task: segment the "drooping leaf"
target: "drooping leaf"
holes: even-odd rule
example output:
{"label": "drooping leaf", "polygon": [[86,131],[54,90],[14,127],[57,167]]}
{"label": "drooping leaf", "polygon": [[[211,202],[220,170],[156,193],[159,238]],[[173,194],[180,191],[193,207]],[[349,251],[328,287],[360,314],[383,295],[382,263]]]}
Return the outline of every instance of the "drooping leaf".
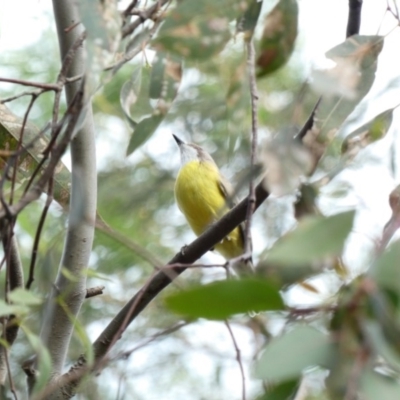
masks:
{"label": "drooping leaf", "polygon": [[219,281],[172,294],[166,298],[166,306],[176,313],[195,318],[225,319],[231,315],[253,311],[279,310],[283,308],[283,301],[276,287],[264,280],[246,279],[234,280]]}
{"label": "drooping leaf", "polygon": [[315,91],[325,96],[319,108],[318,116],[319,126],[321,130],[321,137],[324,138],[335,133],[361,100],[368,93],[374,82],[378,57],[383,47],[384,38],[381,36],[369,36],[353,35],[344,42],[333,48],[326,53],[326,57],[337,63],[333,69],[325,71],[316,71],[314,75],[312,83]]}
{"label": "drooping leaf", "polygon": [[396,317],[392,314],[389,314],[388,310],[379,309],[380,313],[375,313],[378,321],[372,320],[364,322],[364,330],[373,349],[389,366],[397,370],[400,366],[400,358],[398,350],[400,341],[398,328],[395,324]]}
{"label": "drooping leaf", "polygon": [[[42,153],[48,144],[48,140],[42,135],[39,135],[39,129],[31,123],[27,122],[23,136],[23,148],[26,150],[19,158],[17,174],[17,180],[21,183],[27,182],[36,168],[42,157]],[[0,148],[14,151],[18,148],[18,144],[23,124],[23,120],[12,113],[4,104],[0,104]],[[54,175],[54,199],[63,207],[67,206],[69,202],[70,190],[70,172],[61,161],[59,162]],[[7,162],[7,158],[0,153],[0,168],[4,168]]]}
{"label": "drooping leaf", "polygon": [[242,12],[244,12],[247,6],[246,2],[242,2],[234,0],[221,0],[217,2],[213,0],[192,1],[188,0],[184,0],[179,3],[168,15],[163,23],[153,44],[156,49],[170,52],[186,58],[201,61],[205,60],[220,52],[231,37],[229,29],[229,22],[235,18]]}
{"label": "drooping leaf", "polygon": [[23,324],[21,326],[32,348],[36,354],[38,360],[36,369],[37,371],[37,377],[34,388],[34,393],[38,393],[48,382],[52,369],[52,363],[50,355],[48,350],[39,337],[32,332]]}
{"label": "drooping leaf", "polygon": [[359,152],[370,144],[385,137],[392,123],[394,109],[389,109],[376,116],[376,117],[348,135],[342,144],[341,149],[340,160],[334,168],[330,170],[328,175],[324,178],[328,178],[331,180],[345,169],[348,165],[356,156]]}
{"label": "drooping leaf", "polygon": [[152,115],[143,119],[139,122],[135,128],[128,145],[127,151],[127,155],[131,154],[139,147],[148,140],[158,127],[162,121],[165,116],[161,114],[156,115]]}
{"label": "drooping leaf", "polygon": [[281,67],[287,62],[293,51],[295,42],[297,36],[298,20],[298,7],[297,0],[280,0],[277,4],[266,17],[264,23],[264,29],[256,62],[257,66],[257,76],[262,77],[275,71]]}
{"label": "drooping leaf", "polygon": [[256,377],[274,382],[282,382],[300,377],[304,369],[310,367],[317,366],[328,367],[333,354],[334,348],[329,336],[309,326],[303,326],[298,326],[279,337],[273,339],[266,347],[256,365]]}
{"label": "drooping leaf", "polygon": [[12,314],[15,315],[24,315],[28,313],[29,312],[29,308],[25,306],[21,305],[7,304],[4,300],[0,299],[0,316],[7,316]]}
{"label": "drooping leaf", "polygon": [[314,262],[323,258],[339,255],[342,251],[345,241],[353,226],[354,211],[349,211],[328,217],[316,216],[305,218],[300,222],[294,231],[290,232],[279,240],[268,253],[267,260],[272,263],[299,266]]}
{"label": "drooping leaf", "polygon": [[360,390],[362,394],[362,398],[366,400],[374,400],[378,399],[393,400],[398,400],[400,397],[400,386],[399,382],[391,377],[378,372],[368,369],[363,371],[360,380]]}
{"label": "drooping leaf", "polygon": [[9,297],[10,301],[11,301],[16,304],[25,305],[38,305],[43,303],[43,299],[39,296],[35,294],[31,291],[21,288],[18,288],[10,292]]}
{"label": "drooping leaf", "polygon": [[[129,155],[149,139],[161,123],[168,112],[177,93],[182,76],[182,68],[181,63],[177,58],[165,53],[159,52],[155,56],[151,72],[146,68],[136,66],[132,75],[132,78],[123,85],[120,95],[120,101],[125,115],[130,125],[133,129],[132,135],[127,150],[127,155]],[[156,104],[153,103],[149,100],[156,100]]]}
{"label": "drooping leaf", "polygon": [[236,28],[237,33],[243,32],[245,34],[245,38],[248,39],[252,37],[261,11],[262,5],[263,4],[262,0],[250,0],[250,4],[245,12],[242,16],[238,18]]}

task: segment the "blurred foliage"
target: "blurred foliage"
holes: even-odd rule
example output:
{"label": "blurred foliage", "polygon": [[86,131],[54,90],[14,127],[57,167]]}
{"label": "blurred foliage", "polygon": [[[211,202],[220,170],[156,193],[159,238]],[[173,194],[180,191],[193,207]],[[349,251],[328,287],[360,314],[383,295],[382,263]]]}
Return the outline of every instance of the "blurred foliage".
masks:
{"label": "blurred foliage", "polygon": [[[224,172],[237,181],[249,165],[251,116],[246,43],[253,36],[261,79],[257,81],[259,101],[258,119],[260,139],[259,164],[265,167],[270,148],[264,142],[272,137],[288,148],[294,136],[302,128],[322,93],[323,98],[312,127],[302,142],[298,140],[292,153],[275,153],[278,172],[290,165],[302,172],[296,176],[296,188],[286,197],[269,199],[253,217],[253,232],[256,244],[257,277],[251,281],[224,280],[223,270],[195,268],[187,272],[153,301],[124,334],[111,353],[100,379],[91,376],[83,383],[77,398],[194,399],[222,400],[240,397],[240,374],[234,345],[224,323],[206,320],[230,318],[246,374],[254,368],[248,397],[263,400],[289,400],[304,381],[309,389],[308,399],[356,399],[359,391],[367,399],[399,399],[400,331],[399,241],[385,249],[370,243],[368,247],[350,242],[359,218],[358,212],[365,206],[362,199],[350,205],[325,192],[335,178],[346,201],[350,192],[339,178],[359,162],[357,157],[390,137],[394,107],[369,116],[366,123],[358,121],[349,133],[342,130],[373,85],[384,40],[383,36],[353,36],[325,53],[337,65],[332,69],[312,72],[312,84],[308,83],[295,52],[299,1],[280,0],[269,13],[263,10],[268,2],[224,0],[223,4],[209,0],[194,2],[182,0],[160,9],[121,41],[121,14],[116,12],[116,2],[81,2],[82,19],[89,33],[89,71],[99,148],[98,215],[111,229],[97,229],[88,272],[88,286],[105,285],[105,294],[85,301],[70,345],[69,360],[72,364],[97,336],[116,313],[146,282],[158,264],[162,265],[194,238],[174,203],[173,188],[179,162],[179,153],[170,136],[171,131],[208,149]],[[11,369],[18,392],[25,393],[25,382],[18,365],[35,352],[41,355],[40,366],[44,379],[49,374],[49,359],[38,341],[43,311],[32,299],[46,298],[53,285],[62,251],[68,213],[53,201],[41,235],[31,299],[23,291],[12,294],[13,305],[0,304],[0,308],[13,307],[23,329],[12,348]],[[54,31],[45,30],[39,43],[8,54],[0,68],[0,76],[50,83],[55,81],[60,67]],[[33,243],[44,204],[44,196],[19,213],[15,229],[26,279],[28,275]],[[54,95],[47,92],[36,100],[28,121],[41,129],[51,120]],[[354,252],[360,260],[364,254],[373,254],[363,266],[365,273],[355,279],[347,254]],[[12,113],[21,118],[25,114],[29,96],[5,103]],[[304,151],[319,162],[316,171],[301,170],[297,156]],[[136,7],[124,18],[124,27],[143,18],[143,9]],[[0,92],[1,100],[18,94],[27,89],[9,85]],[[12,129],[0,121],[2,151],[16,148],[4,144]],[[397,230],[400,224],[397,208],[393,208],[391,229]],[[320,206],[328,197],[336,203],[329,211]],[[33,170],[24,165],[18,170],[28,176]],[[314,296],[312,306],[306,308],[306,296]],[[167,330],[183,321],[187,322],[183,328]],[[130,60],[128,55],[139,47],[138,56]],[[301,293],[293,307],[292,293]],[[1,273],[0,286],[5,287],[5,273]],[[42,150],[33,150],[35,158],[40,159]],[[127,62],[111,69],[125,57]],[[151,28],[160,23],[157,33]],[[69,179],[64,167],[64,181]]]}

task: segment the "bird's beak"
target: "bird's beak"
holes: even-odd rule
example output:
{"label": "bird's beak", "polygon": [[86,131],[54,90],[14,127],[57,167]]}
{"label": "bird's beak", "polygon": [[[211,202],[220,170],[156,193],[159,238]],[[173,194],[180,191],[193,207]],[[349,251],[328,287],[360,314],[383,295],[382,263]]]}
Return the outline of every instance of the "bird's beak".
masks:
{"label": "bird's beak", "polygon": [[172,136],[173,136],[175,140],[179,147],[180,146],[185,143],[183,142],[185,141],[183,141],[175,135],[173,133]]}

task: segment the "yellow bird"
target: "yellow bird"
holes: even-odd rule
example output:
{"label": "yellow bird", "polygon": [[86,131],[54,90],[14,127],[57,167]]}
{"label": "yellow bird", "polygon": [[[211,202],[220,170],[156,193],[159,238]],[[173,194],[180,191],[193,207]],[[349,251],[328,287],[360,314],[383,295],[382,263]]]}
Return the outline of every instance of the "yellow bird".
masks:
{"label": "yellow bird", "polygon": [[[228,204],[231,200],[231,196],[233,192],[230,184],[223,176],[211,156],[202,148],[196,144],[186,143],[174,135],[173,136],[179,147],[181,158],[181,167],[176,180],[175,187],[175,197],[179,208],[185,216],[194,233],[198,236],[202,234],[208,227],[223,216],[230,208]],[[215,249],[226,259],[229,260],[238,257],[244,253],[244,234],[243,227],[240,226],[236,228],[219,243],[215,245]],[[241,275],[247,275],[253,271],[251,262],[241,263],[234,266],[237,273]]]}

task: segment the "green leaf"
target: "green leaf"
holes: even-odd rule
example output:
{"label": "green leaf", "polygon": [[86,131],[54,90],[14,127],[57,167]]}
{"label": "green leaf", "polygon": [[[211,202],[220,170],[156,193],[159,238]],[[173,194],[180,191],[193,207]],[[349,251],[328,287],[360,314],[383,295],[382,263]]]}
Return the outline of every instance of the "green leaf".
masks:
{"label": "green leaf", "polygon": [[394,322],[396,318],[393,313],[389,313],[387,309],[382,309],[380,314],[375,316],[376,320],[369,320],[364,323],[364,331],[375,353],[384,359],[388,366],[396,370],[400,369],[400,358],[398,352],[400,336],[398,328]]}
{"label": "green leaf", "polygon": [[183,57],[201,61],[205,60],[220,52],[231,37],[229,29],[229,22],[238,16],[240,12],[245,11],[242,6],[247,7],[247,3],[234,0],[207,0],[197,1],[185,0],[178,3],[178,5],[169,13],[159,31],[158,35],[153,44],[156,49],[161,50],[168,51]]}
{"label": "green leaf", "polygon": [[260,43],[260,47],[258,52],[257,65],[257,76],[260,77],[271,73],[279,69],[287,62],[293,51],[295,42],[297,36],[298,20],[298,7],[297,0],[280,0],[277,4],[265,18],[263,34]]}
{"label": "green leaf", "polygon": [[230,280],[214,282],[206,285],[200,286],[173,294],[167,297],[165,301],[168,308],[177,313],[196,318],[221,319],[225,319],[231,315],[239,313],[264,311],[271,310],[280,310],[284,307],[282,299],[276,287],[264,280],[246,279],[239,280]]}
{"label": "green leaf", "polygon": [[29,308],[24,306],[19,305],[7,304],[4,300],[0,299],[0,316],[5,316],[13,314],[14,315],[24,315],[28,313],[29,312]]}
{"label": "green leaf", "polygon": [[38,359],[37,368],[37,378],[35,382],[34,391],[36,393],[43,389],[48,382],[52,369],[52,363],[51,358],[49,352],[42,342],[39,336],[32,333],[25,325],[21,325],[21,329],[22,328],[31,346],[36,354]]}
{"label": "green leaf", "polygon": [[268,253],[267,258],[268,262],[279,264],[288,264],[301,266],[321,259],[325,257],[340,255],[347,237],[352,228],[355,211],[348,211],[343,213],[338,214],[328,217],[317,216],[307,217],[300,221],[300,222],[294,231],[290,232],[278,241]]}
{"label": "green leaf", "polygon": [[236,29],[237,33],[244,32],[246,39],[252,38],[260,14],[263,2],[256,0],[250,0],[250,4],[245,12],[237,21],[237,25]]}
{"label": "green leaf", "polygon": [[43,303],[43,299],[39,296],[31,291],[22,288],[18,288],[9,293],[9,297],[10,301],[17,304],[26,305],[39,305]]}
{"label": "green leaf", "polygon": [[127,155],[131,154],[139,147],[148,140],[163,120],[164,115],[161,114],[157,115],[152,115],[149,117],[145,118],[139,122],[135,128],[130,140],[127,150]]}
{"label": "green leaf", "polygon": [[291,379],[295,379],[299,377],[304,369],[314,366],[328,366],[334,353],[334,349],[329,336],[309,326],[298,326],[279,337],[273,339],[266,347],[256,365],[256,377],[275,382],[282,382]]}
{"label": "green leaf", "polygon": [[291,399],[294,394],[295,394],[297,389],[299,385],[299,380],[295,379],[278,384],[267,390],[267,392],[261,397],[256,400],[286,400]]}
{"label": "green leaf", "polygon": [[398,263],[400,259],[400,241],[396,241],[375,261],[370,270],[371,275],[377,284],[385,288],[392,289],[398,292],[400,288],[400,268],[398,267]]}
{"label": "green leaf", "polygon": [[[120,100],[123,111],[129,123],[133,130],[127,150],[127,155],[129,155],[149,139],[158,127],[168,112],[177,93],[182,75],[182,69],[181,62],[170,55],[158,52],[154,59],[154,63],[151,69],[151,74],[149,68],[136,67],[132,75],[132,78],[123,85],[120,95]],[[156,105],[150,102],[150,99],[157,99]]]}
{"label": "green leaf", "polygon": [[348,135],[342,145],[342,154],[347,154],[353,159],[357,153],[368,145],[384,137],[387,133],[392,123],[393,117],[393,108],[381,113],[371,120]]}
{"label": "green leaf", "polygon": [[380,36],[369,36],[353,35],[345,41],[327,52],[326,56],[335,62],[336,66],[332,69],[324,71],[315,71],[312,83],[315,91],[319,94],[329,94],[329,96],[325,96],[319,107],[317,128],[321,130],[320,138],[324,138],[331,132],[337,130],[369,91],[375,79],[378,57],[383,47],[384,41],[384,37]]}
{"label": "green leaf", "polygon": [[397,380],[385,375],[369,370],[367,370],[362,373],[360,381],[360,389],[362,394],[363,394],[362,398],[366,400],[374,400],[378,399],[391,400],[398,400],[400,397],[400,385]]}

